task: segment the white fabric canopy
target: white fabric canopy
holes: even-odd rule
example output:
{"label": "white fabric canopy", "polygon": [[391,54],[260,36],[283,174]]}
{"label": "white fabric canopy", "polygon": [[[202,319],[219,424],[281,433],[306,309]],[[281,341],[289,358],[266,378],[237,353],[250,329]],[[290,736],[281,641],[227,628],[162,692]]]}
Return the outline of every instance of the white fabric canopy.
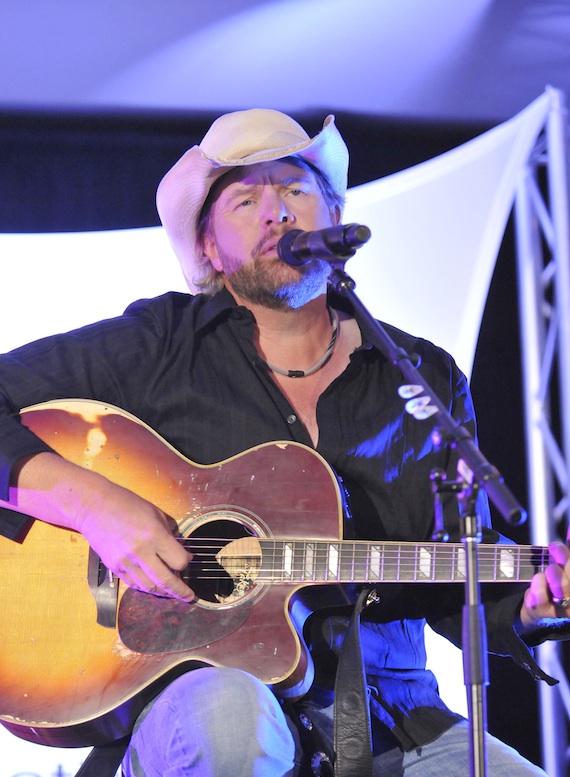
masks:
{"label": "white fabric canopy", "polygon": [[548,91],[513,119],[438,157],[403,171],[349,190],[344,221],[366,224],[372,231],[372,239],[346,264],[346,271],[356,282],[356,292],[375,316],[414,334],[431,340],[451,353],[465,373],[470,375],[487,293],[519,178],[548,114],[551,97]]}

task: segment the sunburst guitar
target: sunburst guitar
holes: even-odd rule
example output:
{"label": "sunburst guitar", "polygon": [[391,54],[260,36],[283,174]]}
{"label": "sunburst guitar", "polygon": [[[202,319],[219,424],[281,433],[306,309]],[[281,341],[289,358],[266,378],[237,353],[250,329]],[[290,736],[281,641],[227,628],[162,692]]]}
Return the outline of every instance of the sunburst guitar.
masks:
{"label": "sunburst guitar", "polygon": [[[179,538],[194,556],[183,575],[198,596],[192,604],[141,593],[125,585],[107,571],[80,534],[35,520],[20,543],[0,537],[1,638],[0,643],[0,723],[19,737],[42,744],[66,747],[102,744],[126,735],[146,702],[179,674],[203,665],[230,666],[250,672],[285,697],[300,697],[312,683],[312,664],[301,634],[307,618],[316,607],[350,603],[344,583],[463,582],[466,577],[462,544],[342,541],[343,502],[336,474],[314,450],[290,441],[263,444],[217,464],[202,466],[182,456],[144,423],[114,406],[85,400],[63,400],[30,407],[21,413],[21,421],[67,460],[99,473],[155,504],[175,521]],[[532,546],[480,546],[480,579],[509,582],[528,580],[548,563],[548,550]]]}

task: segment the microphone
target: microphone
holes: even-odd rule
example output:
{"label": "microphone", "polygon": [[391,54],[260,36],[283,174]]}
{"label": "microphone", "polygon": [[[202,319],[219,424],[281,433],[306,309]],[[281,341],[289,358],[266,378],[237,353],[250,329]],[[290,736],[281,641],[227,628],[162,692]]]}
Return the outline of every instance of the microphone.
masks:
{"label": "microphone", "polygon": [[358,248],[368,241],[371,235],[370,229],[366,226],[352,223],[345,225],[340,225],[314,231],[291,230],[281,237],[277,245],[277,253],[280,259],[288,265],[297,266],[302,266],[315,259],[323,259],[330,262],[345,261],[353,256]]}

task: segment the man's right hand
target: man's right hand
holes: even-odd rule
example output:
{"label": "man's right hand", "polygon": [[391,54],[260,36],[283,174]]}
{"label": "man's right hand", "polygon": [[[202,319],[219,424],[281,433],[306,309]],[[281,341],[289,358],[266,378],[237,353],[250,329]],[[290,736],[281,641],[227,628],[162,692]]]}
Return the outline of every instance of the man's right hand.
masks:
{"label": "man's right hand", "polygon": [[10,501],[0,504],[51,524],[75,530],[81,533],[109,570],[115,574],[129,586],[148,593],[189,601],[195,598],[193,592],[176,573],[183,570],[192,558],[172,532],[168,517],[158,508],[129,490],[117,485],[100,475],[71,463],[54,453],[41,453],[23,461],[14,471],[10,491]]}

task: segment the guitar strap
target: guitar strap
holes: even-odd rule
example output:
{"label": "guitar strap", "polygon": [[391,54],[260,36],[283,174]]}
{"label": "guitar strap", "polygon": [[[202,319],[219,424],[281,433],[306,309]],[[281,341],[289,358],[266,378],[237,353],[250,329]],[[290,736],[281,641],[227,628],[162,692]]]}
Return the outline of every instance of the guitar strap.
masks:
{"label": "guitar strap", "polygon": [[296,703],[285,703],[285,710],[297,727],[303,752],[303,759],[301,763],[301,777],[371,777],[373,760],[371,741],[371,727],[368,694],[363,662],[359,629],[361,612],[370,603],[378,600],[376,592],[366,588],[361,593],[354,608],[338,661],[334,695],[334,754],[328,753],[318,730],[308,716],[298,709]]}
{"label": "guitar strap", "polygon": [[378,600],[376,592],[365,588],[358,597],[341,650],[336,675],[334,697],[334,744],[335,756],[334,773],[335,777],[372,777],[372,768],[371,725],[368,692],[363,662],[360,638],[360,617],[362,610],[372,602]]}
{"label": "guitar strap", "polygon": [[130,735],[123,738],[107,744],[93,747],[93,748],[74,777],[114,777],[119,767],[124,756],[130,740]]}

